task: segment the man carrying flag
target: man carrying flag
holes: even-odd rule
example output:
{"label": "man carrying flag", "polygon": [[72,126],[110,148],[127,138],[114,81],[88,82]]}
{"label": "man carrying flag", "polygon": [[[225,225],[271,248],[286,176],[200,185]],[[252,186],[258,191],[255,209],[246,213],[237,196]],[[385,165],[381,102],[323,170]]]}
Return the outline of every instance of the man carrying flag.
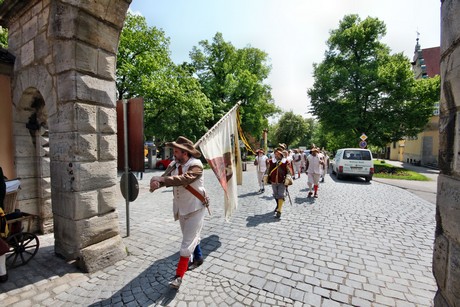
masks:
{"label": "man carrying flag", "polygon": [[179,289],[186,271],[187,271],[190,257],[194,253],[192,266],[195,267],[201,265],[203,261],[200,245],[200,236],[204,221],[205,212],[207,201],[203,178],[203,165],[199,158],[201,154],[187,138],[181,136],[174,142],[165,143],[167,147],[172,147],[175,161],[165,172],[164,176],[152,176],[150,183],[150,191],[152,192],[163,186],[169,187],[173,186],[173,212],[175,220],[179,220],[183,238],[180,250],[180,258],[177,266],[175,278],[169,283],[172,288]]}

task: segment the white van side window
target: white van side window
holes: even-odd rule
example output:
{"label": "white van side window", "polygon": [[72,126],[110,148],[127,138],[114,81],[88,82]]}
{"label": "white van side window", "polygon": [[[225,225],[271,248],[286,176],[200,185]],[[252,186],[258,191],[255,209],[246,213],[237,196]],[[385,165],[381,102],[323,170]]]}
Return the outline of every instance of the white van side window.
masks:
{"label": "white van side window", "polygon": [[369,151],[365,150],[345,150],[344,153],[344,159],[353,160],[371,160],[371,156]]}

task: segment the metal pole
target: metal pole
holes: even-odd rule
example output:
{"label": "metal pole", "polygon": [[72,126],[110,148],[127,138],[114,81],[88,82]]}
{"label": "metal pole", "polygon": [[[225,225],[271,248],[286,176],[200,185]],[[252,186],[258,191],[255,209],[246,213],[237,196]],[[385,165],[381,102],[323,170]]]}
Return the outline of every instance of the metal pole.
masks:
{"label": "metal pole", "polygon": [[124,142],[124,162],[125,182],[124,186],[126,198],[126,222],[127,232],[127,236],[128,238],[130,234],[129,213],[129,201],[130,197],[129,192],[129,181],[128,148],[128,125],[127,120],[128,122],[127,107],[128,101],[125,99],[122,100],[123,104],[123,120]]}
{"label": "metal pole", "polygon": [[203,135],[194,145],[194,147],[198,147],[202,141],[206,139],[221,123],[222,122],[229,116],[234,109],[239,107],[240,106],[242,102],[240,101],[238,101],[220,120]]}
{"label": "metal pole", "polygon": [[289,191],[287,186],[286,185],[286,190],[290,204],[291,206],[292,204],[292,202]]}
{"label": "metal pole", "polygon": [[267,152],[268,154],[268,140],[267,138],[268,130],[266,127],[263,131],[263,148],[266,154]]}

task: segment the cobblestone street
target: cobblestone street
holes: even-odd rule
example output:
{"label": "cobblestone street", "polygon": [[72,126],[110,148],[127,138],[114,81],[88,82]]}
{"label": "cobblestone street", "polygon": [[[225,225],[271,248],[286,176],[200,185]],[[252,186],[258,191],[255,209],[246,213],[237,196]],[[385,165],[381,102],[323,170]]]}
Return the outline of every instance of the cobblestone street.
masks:
{"label": "cobblestone street", "polygon": [[182,306],[431,306],[437,288],[431,269],[435,223],[435,205],[397,187],[374,181],[367,183],[362,179],[350,179],[339,181],[329,175],[319,189],[319,199],[307,198],[305,173],[289,189],[292,204],[287,198],[280,219],[274,218],[275,203],[268,186],[264,194],[257,194],[256,172],[251,164],[244,173],[243,186],[238,187],[239,207],[228,223],[223,218],[223,193],[212,171],[205,170],[205,183],[212,200],[212,216],[206,215],[201,245],[206,259],[203,265],[185,275],[180,291],[169,290],[168,282],[175,272],[181,238],[179,223],[172,221],[172,188],[159,190],[152,194],[148,192],[149,178],[161,171],[149,171],[140,182],[139,198],[130,205],[130,236],[126,238],[125,201],[120,195],[119,204],[120,230],[129,255],[123,260],[103,270],[90,274],[81,273],[71,265],[54,256],[52,234],[40,236],[41,247],[34,259],[27,265],[9,271],[11,281],[0,285],[0,301],[6,306],[140,306],[157,305]]}

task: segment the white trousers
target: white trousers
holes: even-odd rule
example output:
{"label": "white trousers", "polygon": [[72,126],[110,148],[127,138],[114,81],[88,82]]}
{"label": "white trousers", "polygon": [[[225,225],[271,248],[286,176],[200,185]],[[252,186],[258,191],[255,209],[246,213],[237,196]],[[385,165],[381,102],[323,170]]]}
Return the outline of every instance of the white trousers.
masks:
{"label": "white trousers", "polygon": [[204,205],[203,208],[199,210],[193,212],[184,216],[179,216],[179,221],[183,237],[180,250],[180,256],[185,257],[190,257],[193,252],[195,248],[200,242],[200,238],[201,232],[203,226],[206,209]]}
{"label": "white trousers", "polygon": [[5,265],[6,255],[4,254],[0,256],[0,276],[6,275],[7,271],[6,270],[6,263]]}
{"label": "white trousers", "polygon": [[261,172],[257,171],[257,176],[259,187],[260,189],[264,189],[263,177],[265,172]]}
{"label": "white trousers", "polygon": [[307,184],[311,191],[311,189],[313,185],[319,185],[320,175],[321,174],[314,174],[310,172],[308,174],[308,180]]}
{"label": "white trousers", "polygon": [[293,163],[294,165],[294,175],[293,173],[294,177],[296,173],[297,175],[301,170],[301,163],[299,160],[297,163],[297,161]]}

